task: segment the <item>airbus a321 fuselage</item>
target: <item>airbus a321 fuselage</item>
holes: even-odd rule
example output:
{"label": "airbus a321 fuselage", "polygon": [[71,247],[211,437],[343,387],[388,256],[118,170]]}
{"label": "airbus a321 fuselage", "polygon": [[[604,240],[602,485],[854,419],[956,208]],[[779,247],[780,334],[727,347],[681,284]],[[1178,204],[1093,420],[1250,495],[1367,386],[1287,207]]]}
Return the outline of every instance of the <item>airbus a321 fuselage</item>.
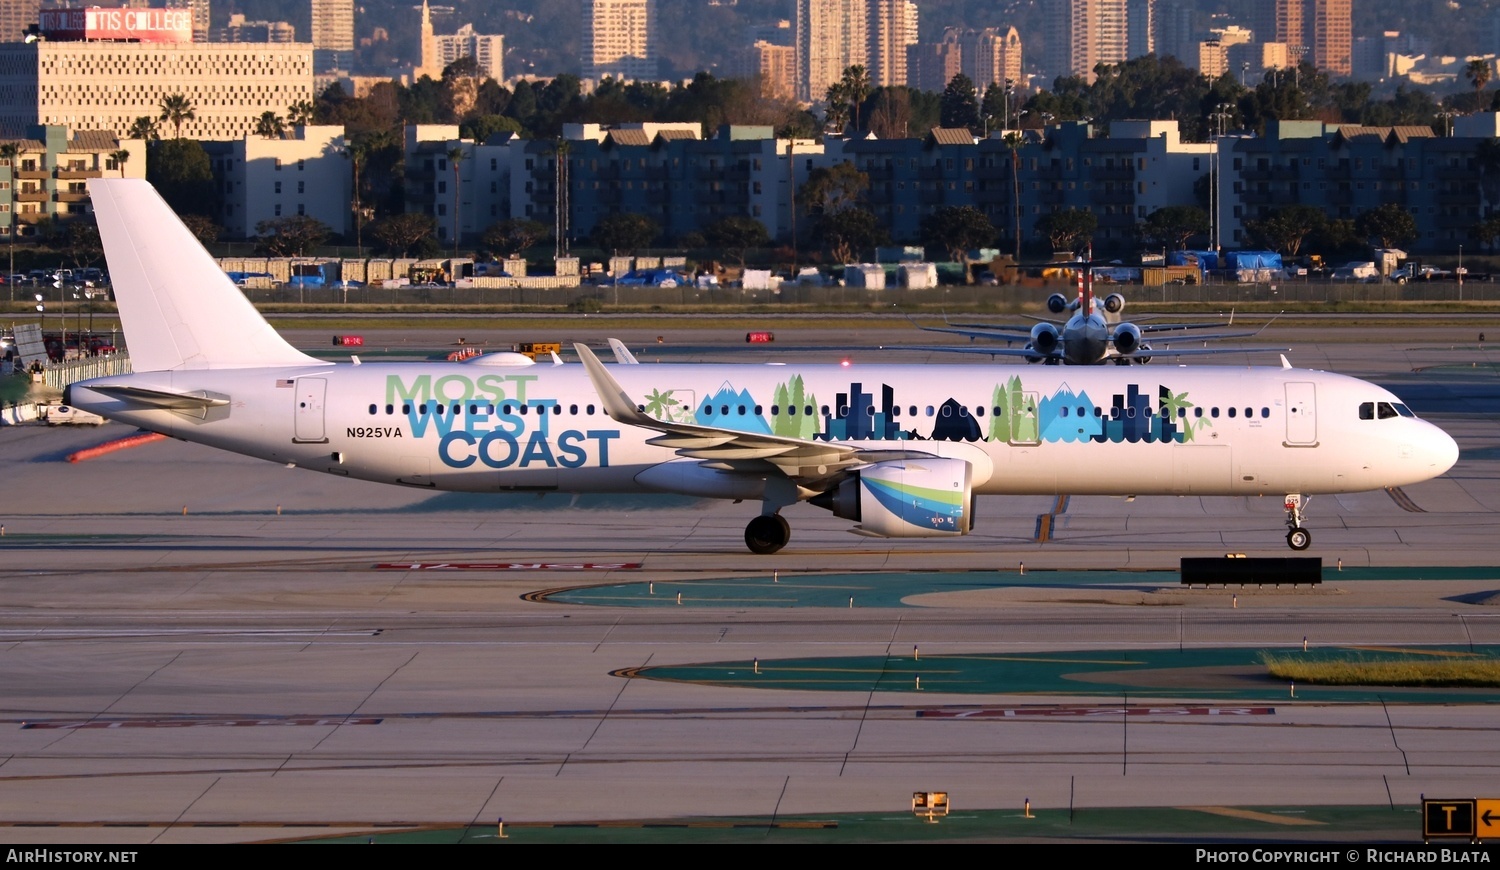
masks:
{"label": "airbus a321 fuselage", "polygon": [[1118,368],[844,365],[603,365],[586,346],[576,346],[583,365],[540,365],[512,354],[491,354],[460,363],[330,363],[300,354],[271,329],[145,182],[113,179],[89,182],[135,372],[73,384],[69,404],[176,438],[335,475],[442,490],[600,492],[653,491],[760,502],[744,538],[753,552],[776,552],[791,536],[781,510],[804,500],[855,522],[856,533],[890,537],[952,536],[969,532],[980,494],[1284,495],[1292,548],[1310,545],[1301,510],[1306,496],[1412,484],[1444,473],[1458,458],[1455,442],[1379,386],[1336,374],[1285,368]]}

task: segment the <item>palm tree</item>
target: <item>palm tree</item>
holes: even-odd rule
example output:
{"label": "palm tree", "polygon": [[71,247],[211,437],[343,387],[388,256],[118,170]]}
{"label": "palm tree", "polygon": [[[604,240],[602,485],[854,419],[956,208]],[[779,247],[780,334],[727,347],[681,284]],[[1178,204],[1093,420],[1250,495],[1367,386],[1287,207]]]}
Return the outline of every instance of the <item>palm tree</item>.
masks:
{"label": "palm tree", "polygon": [[279,139],[284,135],[286,128],[284,120],[272,111],[268,110],[261,114],[256,123],[254,133],[259,136],[270,139]]}
{"label": "palm tree", "polygon": [[461,161],[465,158],[465,152],[460,144],[448,150],[446,155],[453,173],[453,208],[452,212],[453,242],[453,255],[456,260],[458,253],[459,238],[461,234],[461,227],[459,217],[459,189],[460,175],[459,170]]}
{"label": "palm tree", "polygon": [[119,170],[121,178],[125,177],[125,166],[131,156],[131,151],[124,149],[112,151],[109,155],[110,160],[114,162],[115,166]]}
{"label": "palm tree", "polygon": [[1004,136],[1004,142],[1011,155],[1013,202],[1013,215],[1014,257],[1018,267],[1020,262],[1021,233],[1020,228],[1021,215],[1020,192],[1018,179],[1019,152],[1023,142],[1020,132],[1011,131]]}
{"label": "palm tree", "polygon": [[840,84],[841,95],[848,101],[856,135],[861,128],[860,119],[860,110],[863,103],[870,95],[872,88],[870,77],[867,69],[862,65],[854,65],[847,68],[843,73]]}
{"label": "palm tree", "polygon": [[362,233],[363,211],[360,195],[360,170],[368,157],[370,149],[367,141],[361,140],[352,140],[347,145],[343,155],[351,162],[353,186],[353,207],[356,224],[357,257],[363,260],[362,247]]}
{"label": "palm tree", "polygon": [[15,162],[20,150],[19,143],[8,141],[0,145],[0,159],[7,168],[11,183],[7,186],[8,196],[7,211],[9,215],[9,230],[7,237],[9,248],[9,270],[6,276],[6,281],[10,288],[10,301],[15,302],[15,289],[13,281],[14,269],[14,239],[17,227],[14,209],[15,185]]}
{"label": "palm tree", "polygon": [[170,123],[174,126],[174,138],[181,140],[181,127],[184,122],[195,120],[196,116],[193,105],[185,95],[179,93],[163,97],[160,104],[161,111],[158,119]]}
{"label": "palm tree", "polygon": [[155,140],[159,138],[159,128],[157,120],[148,116],[141,116],[136,118],[127,132],[126,138],[144,140]]}
{"label": "palm tree", "polygon": [[1488,61],[1476,58],[1468,62],[1465,69],[1465,76],[1471,83],[1475,90],[1475,110],[1478,111],[1482,105],[1481,95],[1491,76],[1491,68]]}
{"label": "palm tree", "polygon": [[315,123],[316,107],[312,102],[305,100],[294,102],[288,109],[288,119],[293,126],[308,126]]}

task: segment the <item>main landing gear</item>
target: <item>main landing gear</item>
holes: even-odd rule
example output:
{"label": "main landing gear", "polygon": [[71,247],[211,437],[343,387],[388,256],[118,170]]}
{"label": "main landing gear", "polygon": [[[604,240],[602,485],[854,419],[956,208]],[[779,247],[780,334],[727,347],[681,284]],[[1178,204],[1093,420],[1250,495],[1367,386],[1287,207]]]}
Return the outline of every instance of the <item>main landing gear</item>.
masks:
{"label": "main landing gear", "polygon": [[1289,528],[1287,535],[1288,546],[1295,551],[1302,551],[1309,548],[1311,541],[1311,536],[1309,531],[1302,527],[1303,515],[1303,507],[1310,498],[1296,493],[1286,495],[1285,506],[1287,513],[1286,522]]}
{"label": "main landing gear", "polygon": [[745,541],[748,548],[753,554],[766,555],[777,552],[788,543],[790,535],[789,522],[778,514],[758,515],[748,523],[745,532]]}

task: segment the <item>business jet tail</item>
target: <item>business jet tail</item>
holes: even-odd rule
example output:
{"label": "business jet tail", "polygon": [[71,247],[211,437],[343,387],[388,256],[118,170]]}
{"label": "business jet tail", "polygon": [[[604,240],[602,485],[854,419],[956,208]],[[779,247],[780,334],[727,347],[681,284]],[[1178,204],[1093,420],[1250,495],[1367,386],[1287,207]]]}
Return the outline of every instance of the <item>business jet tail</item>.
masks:
{"label": "business jet tail", "polygon": [[136,179],[91,179],[89,189],[133,367],[136,372],[180,370],[322,365],[321,361],[295,350],[266,322],[148,182]]}

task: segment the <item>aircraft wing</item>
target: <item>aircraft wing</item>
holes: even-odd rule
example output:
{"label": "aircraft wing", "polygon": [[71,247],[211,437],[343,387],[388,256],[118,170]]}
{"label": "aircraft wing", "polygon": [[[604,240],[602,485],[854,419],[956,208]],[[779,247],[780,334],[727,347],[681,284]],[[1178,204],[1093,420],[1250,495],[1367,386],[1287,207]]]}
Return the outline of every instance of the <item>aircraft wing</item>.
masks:
{"label": "aircraft wing", "polygon": [[1106,357],[1106,361],[1121,358],[1129,359],[1137,357],[1155,358],[1159,357],[1204,356],[1216,354],[1276,352],[1281,353],[1289,352],[1291,348],[1273,347],[1212,347],[1177,349],[1153,346],[1150,350],[1138,350],[1128,355],[1114,354]]}
{"label": "aircraft wing", "polygon": [[[886,345],[882,349],[889,350],[943,352],[950,352],[1018,357],[1036,360],[1044,359],[1048,356],[1025,348],[973,345],[946,345],[932,346],[910,345]],[[1062,354],[1057,355],[1060,359]]]}
{"label": "aircraft wing", "polygon": [[1010,341],[1029,341],[1031,337],[1030,330],[1021,327],[1003,326],[987,327],[980,324],[955,324],[949,327],[932,327],[924,326],[918,327],[925,331],[962,335],[974,338],[981,338]]}
{"label": "aircraft wing", "polygon": [[681,456],[698,460],[710,467],[726,471],[765,472],[767,463],[782,471],[795,485],[814,491],[826,490],[843,472],[876,461],[906,456],[930,454],[907,451],[863,451],[853,446],[656,419],[644,413],[587,346],[577,342],[574,347],[610,417],[618,422],[662,433],[647,443],[674,449]]}

